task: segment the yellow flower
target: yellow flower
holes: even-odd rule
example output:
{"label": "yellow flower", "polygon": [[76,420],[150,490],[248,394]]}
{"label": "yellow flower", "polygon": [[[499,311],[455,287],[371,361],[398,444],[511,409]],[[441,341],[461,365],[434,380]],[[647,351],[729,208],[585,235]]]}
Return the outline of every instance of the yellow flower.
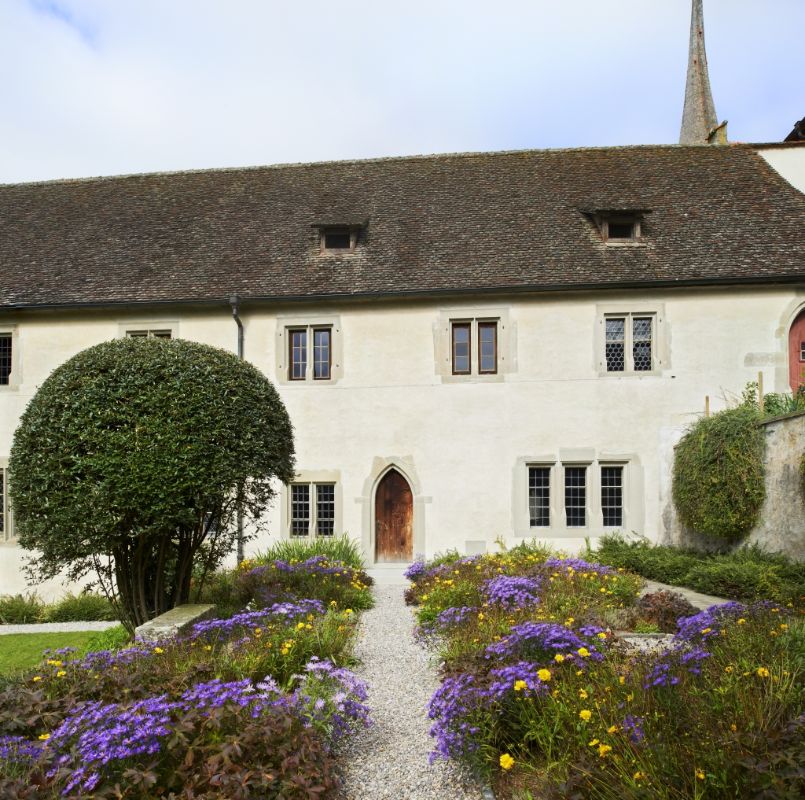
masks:
{"label": "yellow flower", "polygon": [[579,717],[585,722],[589,721],[592,715],[591,711],[587,709],[584,709],[579,712]]}
{"label": "yellow flower", "polygon": [[597,634],[597,637],[602,640],[604,640],[607,638],[607,634],[606,633],[602,631]]}
{"label": "yellow flower", "polygon": [[730,730],[733,732],[737,732],[737,727],[735,723],[732,723],[730,726]]}
{"label": "yellow flower", "polygon": [[625,676],[619,676],[619,683],[620,685],[624,685],[625,683]]}
{"label": "yellow flower", "polygon": [[511,769],[515,763],[515,761],[512,756],[507,753],[505,753],[500,756],[499,763],[502,769],[507,770]]}
{"label": "yellow flower", "polygon": [[210,651],[212,650],[212,646],[210,645],[205,645],[204,650],[206,651]]}
{"label": "yellow flower", "polygon": [[727,665],[724,669],[724,673],[730,674],[734,671],[734,667],[731,665]]}
{"label": "yellow flower", "polygon": [[48,659],[46,663],[49,665],[54,666],[60,667],[62,666],[62,662],[63,661],[59,660]]}
{"label": "yellow flower", "polygon": [[44,733],[40,735],[39,734],[38,739],[42,741],[46,741],[50,738],[50,734],[48,733]]}
{"label": "yellow flower", "polygon": [[514,691],[518,692],[527,689],[527,685],[526,681],[522,680],[517,680],[514,684]]}
{"label": "yellow flower", "polygon": [[710,632],[711,632],[712,628],[708,627],[703,629],[699,632],[702,634],[706,634]]}
{"label": "yellow flower", "polygon": [[582,689],[580,689],[578,693],[580,699],[586,699],[588,698],[588,694],[586,690]]}
{"label": "yellow flower", "polygon": [[700,769],[696,769],[696,778],[699,780],[703,780],[705,779],[705,775],[704,771]]}
{"label": "yellow flower", "polygon": [[565,659],[564,655],[560,654],[556,654],[553,659],[558,663],[562,663]]}
{"label": "yellow flower", "polygon": [[42,677],[38,675],[37,675],[32,678],[33,683],[34,682],[38,682],[42,680]]}
{"label": "yellow flower", "polygon": [[605,757],[607,753],[608,753],[612,750],[611,746],[604,744],[600,744],[598,749],[599,757]]}
{"label": "yellow flower", "polygon": [[538,670],[537,674],[540,681],[546,682],[550,681],[551,677],[551,672],[547,669],[543,668]]}
{"label": "yellow flower", "polygon": [[759,667],[756,671],[756,673],[759,677],[764,678],[768,678],[770,674],[768,669],[764,667]]}
{"label": "yellow flower", "polygon": [[600,740],[597,738],[593,738],[588,744],[588,746],[593,747],[599,744]]}
{"label": "yellow flower", "polygon": [[575,672],[576,676],[580,676],[583,674],[583,670],[580,669]]}
{"label": "yellow flower", "polygon": [[607,733],[610,734],[616,733],[618,729],[618,725],[613,725],[608,728]]}
{"label": "yellow flower", "polygon": [[353,610],[351,608],[347,608],[344,613],[348,615],[349,615],[353,614]]}
{"label": "yellow flower", "polygon": [[736,621],[738,625],[742,625],[746,623],[746,622],[745,618],[740,618]]}
{"label": "yellow flower", "polygon": [[784,623],[780,625],[780,629],[784,631],[787,631],[789,626],[786,624]]}
{"label": "yellow flower", "polygon": [[627,702],[631,702],[634,698],[634,697],[633,693],[629,693],[626,697]]}
{"label": "yellow flower", "polygon": [[165,652],[164,651],[162,648],[158,647],[154,647],[153,652],[157,654],[161,654]]}
{"label": "yellow flower", "polygon": [[56,673],[56,677],[59,678],[63,677],[67,674],[66,671],[62,670],[60,670]]}
{"label": "yellow flower", "polygon": [[568,626],[572,625],[574,622],[575,621],[573,617],[568,617],[565,621],[564,625]]}
{"label": "yellow flower", "polygon": [[484,615],[483,612],[479,612],[477,617],[479,621],[482,621],[484,619]]}
{"label": "yellow flower", "polygon": [[645,778],[645,774],[640,771],[638,771],[634,773],[633,778],[635,781],[639,781],[644,779]]}
{"label": "yellow flower", "polygon": [[299,630],[303,630],[305,627],[305,623],[301,622],[299,622],[296,627],[298,631]]}
{"label": "yellow flower", "polygon": [[584,647],[582,647],[577,650],[578,655],[579,655],[584,658],[590,657],[590,653],[588,649]]}

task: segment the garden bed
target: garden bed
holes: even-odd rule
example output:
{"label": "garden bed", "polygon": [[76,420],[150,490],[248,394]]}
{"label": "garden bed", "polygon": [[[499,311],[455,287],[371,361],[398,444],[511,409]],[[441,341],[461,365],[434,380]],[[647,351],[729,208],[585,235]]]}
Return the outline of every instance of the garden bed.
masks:
{"label": "garden bed", "polygon": [[420,639],[444,659],[443,682],[430,703],[435,758],[458,759],[489,778],[500,798],[670,798],[800,797],[805,789],[800,766],[805,756],[803,741],[803,623],[788,608],[772,602],[728,603],[682,617],[669,644],[655,649],[627,648],[613,631],[627,621],[632,629],[667,628],[677,600],[668,596],[638,600],[642,579],[621,569],[577,559],[559,558],[537,546],[523,545],[505,553],[467,558],[450,557],[411,567],[407,600],[417,606]]}
{"label": "garden bed", "polygon": [[23,673],[0,690],[0,797],[40,800],[57,796],[154,800],[161,798],[329,798],[338,791],[332,746],[368,721],[365,688],[349,669],[359,607],[371,605],[370,580],[359,570],[317,554],[298,563],[277,560],[246,564],[236,572],[217,576],[215,589],[235,603],[245,601],[237,614],[196,623],[189,632],[157,642],[90,653],[81,657],[71,649],[54,650],[34,669]]}

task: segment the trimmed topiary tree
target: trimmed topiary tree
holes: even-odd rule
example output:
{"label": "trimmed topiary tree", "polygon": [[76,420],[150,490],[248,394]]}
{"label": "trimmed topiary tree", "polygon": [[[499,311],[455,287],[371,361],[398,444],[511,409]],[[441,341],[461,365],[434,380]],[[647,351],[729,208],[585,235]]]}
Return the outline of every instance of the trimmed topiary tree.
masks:
{"label": "trimmed topiary tree", "polygon": [[747,535],[757,523],[765,495],[764,472],[765,437],[759,424],[760,413],[750,405],[745,404],[737,408],[720,412],[710,417],[701,418],[681,440],[676,449],[673,471],[673,500],[682,522],[697,533],[723,540],[735,540]]}
{"label": "trimmed topiary tree", "polygon": [[272,384],[255,367],[220,349],[183,340],[126,338],[104,343],[81,352],[55,370],[42,385],[26,409],[15,435],[9,462],[10,484],[21,546],[36,551],[29,563],[30,576],[43,580],[65,570],[69,580],[77,580],[94,571],[103,589],[117,601],[124,621],[131,628],[189,599],[192,573],[205,574],[231,550],[236,536],[234,521],[239,505],[247,516],[257,520],[273,500],[275,481],[289,482],[294,474],[293,430],[285,408]]}

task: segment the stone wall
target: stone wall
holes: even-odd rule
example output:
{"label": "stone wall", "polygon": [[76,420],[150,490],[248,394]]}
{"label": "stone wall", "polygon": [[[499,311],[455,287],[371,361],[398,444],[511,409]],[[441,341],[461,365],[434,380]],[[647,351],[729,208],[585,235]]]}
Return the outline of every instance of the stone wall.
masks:
{"label": "stone wall", "polygon": [[[763,426],[766,434],[765,481],[766,497],[761,511],[759,523],[746,538],[736,543],[736,548],[748,544],[756,544],[771,552],[779,552],[799,561],[805,561],[805,493],[802,482],[801,461],[805,452],[805,411],[764,421]],[[662,538],[662,543],[694,548],[705,552],[723,549],[723,543],[685,528],[681,523],[669,497],[664,516],[665,534]]]}
{"label": "stone wall", "polygon": [[760,524],[751,532],[747,543],[756,543],[771,551],[781,552],[799,561],[805,561],[805,494],[801,470],[801,461],[805,452],[805,413],[798,413],[770,420],[764,423],[766,435],[766,497],[762,511]]}

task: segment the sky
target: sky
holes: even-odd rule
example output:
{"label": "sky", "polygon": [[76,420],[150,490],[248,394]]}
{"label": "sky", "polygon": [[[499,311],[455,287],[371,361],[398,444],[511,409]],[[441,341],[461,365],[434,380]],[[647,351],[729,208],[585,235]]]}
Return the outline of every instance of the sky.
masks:
{"label": "sky", "polygon": [[[79,0],[0,0],[0,183],[118,174],[451,152],[662,143],[678,141],[688,50],[691,0],[404,0]],[[705,30],[711,81],[718,117],[729,121],[728,135],[732,141],[781,141],[805,112],[805,77],[801,62],[805,0],[704,0]]]}

